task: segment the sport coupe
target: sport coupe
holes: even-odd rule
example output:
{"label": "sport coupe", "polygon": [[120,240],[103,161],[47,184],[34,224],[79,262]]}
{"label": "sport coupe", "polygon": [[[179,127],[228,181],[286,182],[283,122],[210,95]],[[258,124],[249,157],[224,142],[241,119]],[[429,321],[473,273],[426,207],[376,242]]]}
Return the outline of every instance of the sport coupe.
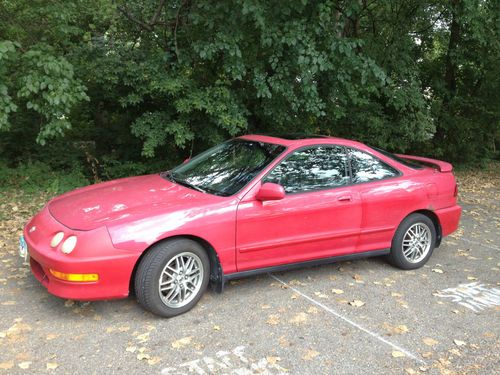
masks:
{"label": "sport coupe", "polygon": [[462,209],[457,204],[457,187],[450,163],[422,157],[392,154],[355,141],[323,136],[286,137],[255,135],[245,135],[217,145],[167,172],[111,181],[77,189],[53,199],[27,223],[20,241],[20,255],[29,260],[33,275],[55,296],[78,300],[124,298],[132,291],[145,309],[164,317],[171,317],[188,311],[197,303],[210,283],[219,292],[227,280],[251,275],[340,260],[383,255],[395,266],[404,269],[415,269],[424,265],[443,238],[457,229]]}

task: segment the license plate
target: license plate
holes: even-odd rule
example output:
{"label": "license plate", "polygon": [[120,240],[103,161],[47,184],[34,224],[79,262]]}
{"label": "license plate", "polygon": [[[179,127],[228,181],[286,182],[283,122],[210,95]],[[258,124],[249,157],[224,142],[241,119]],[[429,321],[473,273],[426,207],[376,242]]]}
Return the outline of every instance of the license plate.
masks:
{"label": "license plate", "polygon": [[24,259],[25,262],[27,259],[28,253],[28,249],[27,244],[25,240],[24,236],[20,236],[19,241],[19,256]]}

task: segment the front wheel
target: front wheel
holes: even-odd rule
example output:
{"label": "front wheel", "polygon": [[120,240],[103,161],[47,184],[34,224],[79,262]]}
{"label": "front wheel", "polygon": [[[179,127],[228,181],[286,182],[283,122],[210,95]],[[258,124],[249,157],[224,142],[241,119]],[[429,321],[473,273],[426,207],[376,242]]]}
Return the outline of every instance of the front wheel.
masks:
{"label": "front wheel", "polygon": [[172,317],[186,312],[196,305],[208,286],[210,269],[208,257],[202,245],[187,239],[177,239],[157,244],[151,248],[141,261],[137,269],[135,280],[135,290],[138,301],[141,306],[155,314],[165,317]]}
{"label": "front wheel", "polygon": [[388,257],[390,263],[399,268],[408,270],[422,267],[429,259],[434,249],[436,241],[436,229],[434,224],[431,219],[424,215],[420,214],[412,214],[403,220],[399,226],[393,238],[391,251]]}

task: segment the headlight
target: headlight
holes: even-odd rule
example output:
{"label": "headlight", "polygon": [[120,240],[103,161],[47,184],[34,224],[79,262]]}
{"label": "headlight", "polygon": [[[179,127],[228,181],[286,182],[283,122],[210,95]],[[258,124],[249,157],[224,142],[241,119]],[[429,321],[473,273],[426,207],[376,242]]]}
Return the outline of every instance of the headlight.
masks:
{"label": "headlight", "polygon": [[76,245],[77,241],[77,237],[75,236],[70,236],[64,241],[62,245],[61,250],[64,254],[68,254],[72,252],[74,249]]}
{"label": "headlight", "polygon": [[64,233],[62,232],[57,232],[53,237],[50,243],[50,246],[53,248],[58,246],[63,239],[64,237]]}

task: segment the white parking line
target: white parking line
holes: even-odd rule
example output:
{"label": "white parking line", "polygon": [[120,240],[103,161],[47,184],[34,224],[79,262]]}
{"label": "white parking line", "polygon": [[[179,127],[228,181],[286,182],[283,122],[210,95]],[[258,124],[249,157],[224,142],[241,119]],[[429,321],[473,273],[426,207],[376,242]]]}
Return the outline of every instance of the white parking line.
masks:
{"label": "white parking line", "polygon": [[314,299],[305,294],[299,290],[288,284],[279,278],[272,274],[267,274],[272,278],[296,293],[300,295],[306,299],[310,302],[314,304],[338,318],[378,340],[390,346],[394,349],[403,353],[408,357],[413,359],[419,363],[424,365],[427,363],[421,359],[416,355],[405,349],[393,343],[382,337],[376,333],[369,330],[348,318],[335,311],[329,307]]}

